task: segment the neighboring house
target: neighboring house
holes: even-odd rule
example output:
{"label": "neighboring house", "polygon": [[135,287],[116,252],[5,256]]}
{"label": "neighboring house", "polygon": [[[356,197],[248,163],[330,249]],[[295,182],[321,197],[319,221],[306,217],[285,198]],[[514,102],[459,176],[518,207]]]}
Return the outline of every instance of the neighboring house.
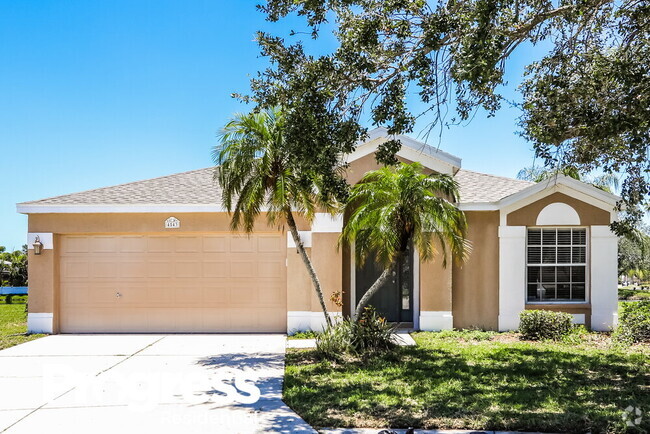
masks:
{"label": "neighboring house", "polygon": [[[18,204],[18,211],[29,216],[29,271],[30,293],[28,328],[34,332],[278,332],[321,328],[324,320],[309,279],[290,236],[268,227],[263,217],[250,237],[229,232],[230,218],[221,205],[219,188],[213,183],[213,167],[164,177]],[[614,208],[617,197],[584,183],[563,176],[537,184],[461,169],[461,159],[401,135],[402,146],[397,156],[403,161],[419,161],[430,170],[455,176],[461,187],[461,208],[467,213],[468,237],[474,248],[463,266],[456,264],[443,268],[440,260],[421,264],[415,251],[412,260],[402,263],[394,279],[370,302],[392,321],[411,323],[415,329],[428,330],[476,327],[493,330],[516,330],[521,310],[546,309],[572,313],[576,321],[597,330],[610,330],[617,321],[617,238],[608,227],[617,217]],[[336,248],[344,218],[318,214],[311,226],[301,221],[300,230],[328,298],[334,291],[343,291],[343,307],[328,305],[333,315],[347,314],[380,272],[369,260],[364,267],[357,267],[349,248]],[[368,171],[377,168],[373,152],[386,137],[385,129],[377,129],[347,158],[349,183],[355,183]],[[44,245],[42,255],[35,256],[31,245],[37,234]]]}

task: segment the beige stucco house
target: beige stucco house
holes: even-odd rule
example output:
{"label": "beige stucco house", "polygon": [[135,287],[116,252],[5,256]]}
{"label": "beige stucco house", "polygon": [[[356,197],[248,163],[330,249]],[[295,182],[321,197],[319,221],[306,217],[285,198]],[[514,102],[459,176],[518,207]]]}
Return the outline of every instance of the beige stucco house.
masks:
{"label": "beige stucco house", "polygon": [[[28,215],[29,246],[38,235],[44,246],[40,255],[29,252],[29,331],[52,333],[131,332],[281,332],[320,328],[325,323],[309,279],[290,236],[267,226],[263,217],[251,237],[229,232],[229,218],[220,201],[220,195],[210,168],[19,204],[18,211]],[[461,169],[461,159],[401,135],[402,146],[398,156],[402,161],[418,161],[431,171],[453,175],[461,185],[461,207],[466,213],[469,226],[468,237],[474,248],[465,264],[441,267],[441,261],[421,262],[415,251],[372,303],[390,319],[424,330],[476,327],[493,330],[517,329],[519,313],[526,309],[545,309],[570,312],[578,322],[597,330],[609,330],[617,321],[617,238],[608,227],[617,217],[614,208],[617,197],[565,176],[538,184]],[[333,316],[348,314],[379,271],[371,261],[358,268],[348,248],[336,249],[344,219],[319,213],[311,225],[301,221],[300,230],[327,295],[343,291],[343,306],[329,305]],[[373,153],[386,136],[385,129],[376,129],[348,158],[347,180],[355,184],[366,171],[377,168]]]}

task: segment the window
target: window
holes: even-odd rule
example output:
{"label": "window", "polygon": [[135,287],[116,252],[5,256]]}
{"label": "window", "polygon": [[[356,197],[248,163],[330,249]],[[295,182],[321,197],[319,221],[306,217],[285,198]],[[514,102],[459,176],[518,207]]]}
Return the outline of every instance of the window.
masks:
{"label": "window", "polygon": [[554,301],[586,301],[586,237],[586,228],[529,228],[527,235],[527,300],[531,302]]}

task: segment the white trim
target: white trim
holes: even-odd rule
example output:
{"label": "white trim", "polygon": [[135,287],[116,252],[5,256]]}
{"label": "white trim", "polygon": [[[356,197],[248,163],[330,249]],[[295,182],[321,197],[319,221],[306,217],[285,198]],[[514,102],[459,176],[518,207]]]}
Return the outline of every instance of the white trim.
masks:
{"label": "white trim", "polygon": [[468,202],[466,203],[459,203],[458,208],[463,211],[495,211],[499,210],[499,206],[497,203],[483,202]]}
{"label": "white trim", "polygon": [[396,155],[405,159],[422,163],[426,167],[438,172],[453,175],[460,169],[462,161],[460,158],[430,146],[423,142],[404,135],[388,135],[387,129],[383,127],[379,127],[369,131],[367,141],[358,144],[355,150],[351,153],[345,156],[345,162],[349,163],[371,154],[375,153],[380,144],[392,139],[399,140],[402,146]]}
{"label": "white trim", "polygon": [[[325,315],[321,312],[303,311],[287,311],[287,333],[291,334],[302,331],[314,331],[318,332],[323,331],[326,327]],[[342,319],[342,312],[329,312],[330,318],[336,323]]]}
{"label": "white trim", "polygon": [[53,313],[28,313],[27,318],[27,325],[28,333],[44,333],[51,334],[53,331]]}
{"label": "white trim", "polygon": [[343,223],[343,214],[338,214],[334,216],[328,213],[316,213],[312,225],[312,232],[325,233],[339,233],[342,231]]}
{"label": "white trim", "polygon": [[[304,248],[308,248],[312,247],[312,231],[298,231],[299,236],[302,241]],[[287,231],[287,248],[297,248],[291,232]]]}
{"label": "white trim", "polygon": [[550,226],[573,225],[579,226],[581,224],[579,215],[575,209],[566,203],[559,202],[555,202],[544,207],[537,216],[536,225],[541,226]]}
{"label": "white trim", "polygon": [[95,205],[73,204],[64,205],[56,204],[16,204],[17,212],[24,214],[55,213],[179,213],[228,212],[222,206],[214,204],[127,204],[105,205]]}
{"label": "white trim", "polygon": [[453,330],[453,316],[451,311],[421,311],[419,314],[419,318],[420,330],[425,331],[430,331]]}
{"label": "white trim", "polygon": [[414,247],[413,263],[412,267],[413,271],[413,326],[415,330],[419,330],[420,322],[420,314],[419,316],[420,308],[420,258],[419,251]]}
{"label": "white trim", "polygon": [[[604,210],[610,212],[610,221],[615,221],[617,214],[614,208],[615,202],[611,203],[602,201],[589,195],[562,184],[555,184],[545,189],[537,189],[528,195],[521,196],[514,202],[512,198],[520,194],[521,192],[503,199],[500,203],[501,217],[501,225],[507,225],[507,215],[515,211],[549,196],[555,193],[562,193],[575,199]],[[533,187],[542,186],[542,183],[531,186]]]}
{"label": "white trim", "polygon": [[519,313],[525,309],[526,297],[526,226],[499,226],[498,234],[499,238],[499,304],[498,331],[516,330],[519,326]]}
{"label": "white trim", "polygon": [[35,241],[36,236],[38,236],[40,241],[43,245],[42,249],[53,249],[53,233],[27,233],[27,241],[28,249],[32,250],[34,249],[33,245]]}
{"label": "white trim", "polygon": [[619,199],[618,196],[608,193],[593,186],[563,175],[557,176],[535,184],[505,198],[499,202],[502,207],[514,204],[519,202],[523,199],[548,189],[567,187],[572,190],[579,192],[594,199],[603,204],[609,205],[611,209]]}
{"label": "white trim", "polygon": [[591,304],[592,308],[591,323],[591,329],[598,331],[610,331],[618,324],[617,275],[618,237],[610,230],[609,226],[591,226],[591,263],[590,267],[591,275]]}
{"label": "white trim", "polygon": [[572,323],[575,324],[585,325],[586,323],[586,315],[584,314],[572,314],[573,318]]}

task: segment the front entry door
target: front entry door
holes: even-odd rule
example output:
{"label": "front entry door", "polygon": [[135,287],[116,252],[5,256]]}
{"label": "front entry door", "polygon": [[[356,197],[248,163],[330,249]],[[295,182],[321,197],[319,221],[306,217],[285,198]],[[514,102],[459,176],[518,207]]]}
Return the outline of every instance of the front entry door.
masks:
{"label": "front entry door", "polygon": [[[375,308],[377,312],[391,322],[413,322],[413,249],[411,248],[408,255],[401,260],[390,279],[380,288],[370,300],[369,304]],[[357,265],[355,272],[356,301],[355,306],[380,275],[384,269],[369,257],[361,267]]]}

